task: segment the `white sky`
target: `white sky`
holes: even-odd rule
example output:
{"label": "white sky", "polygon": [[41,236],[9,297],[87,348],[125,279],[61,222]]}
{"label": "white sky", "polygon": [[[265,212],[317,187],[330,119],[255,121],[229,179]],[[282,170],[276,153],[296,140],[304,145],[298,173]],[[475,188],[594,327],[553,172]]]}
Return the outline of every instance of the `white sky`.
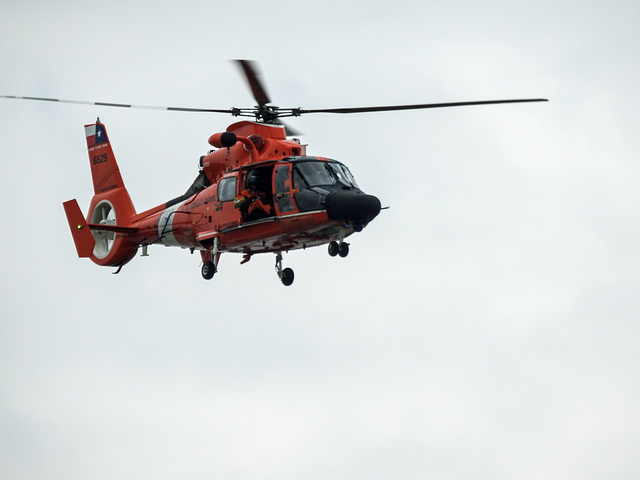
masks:
{"label": "white sky", "polygon": [[118,275],[76,257],[61,203],[75,197],[85,212],[92,194],[83,127],[99,116],[106,126],[133,201],[139,212],[183,193],[197,174],[197,159],[208,149],[207,138],[234,120],[223,116],[88,107],[0,99],[0,188],[2,237],[0,320],[0,477],[16,479],[228,478],[233,479],[632,479],[640,472],[640,254],[639,205],[640,3],[628,1],[466,1],[252,2],[43,2],[3,0],[0,4],[0,94],[148,104],[221,108],[253,106],[251,94],[230,58],[251,58],[260,62],[274,104],[310,108],[548,96],[550,103],[343,116],[315,115],[293,120],[310,152],[347,163],[363,189],[391,207],[352,240],[349,258],[330,258],[324,248],[289,253],[284,262],[297,272],[293,287],[283,288],[274,273],[272,256],[258,256],[240,267],[240,256],[223,255],[218,275],[208,283],[199,276],[199,256],[177,249],[151,247],[149,258],[136,258]]}

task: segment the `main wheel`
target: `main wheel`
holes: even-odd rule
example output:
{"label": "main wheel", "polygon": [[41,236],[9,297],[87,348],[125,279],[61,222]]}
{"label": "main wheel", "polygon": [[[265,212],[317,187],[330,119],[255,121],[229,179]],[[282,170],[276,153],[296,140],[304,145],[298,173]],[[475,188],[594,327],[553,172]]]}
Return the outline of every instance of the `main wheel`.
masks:
{"label": "main wheel", "polygon": [[284,286],[289,286],[293,283],[294,279],[294,273],[292,269],[290,268],[285,268],[282,272],[281,280]]}
{"label": "main wheel", "polygon": [[339,244],[335,241],[333,241],[329,243],[328,248],[328,252],[330,256],[335,257],[339,252]]}
{"label": "main wheel", "polygon": [[339,245],[339,253],[338,251],[339,256],[343,258],[347,256],[349,253],[349,244],[345,242],[344,242]]}
{"label": "main wheel", "polygon": [[210,261],[208,261],[203,263],[201,270],[202,277],[207,280],[208,280],[212,279],[216,271],[214,263]]}

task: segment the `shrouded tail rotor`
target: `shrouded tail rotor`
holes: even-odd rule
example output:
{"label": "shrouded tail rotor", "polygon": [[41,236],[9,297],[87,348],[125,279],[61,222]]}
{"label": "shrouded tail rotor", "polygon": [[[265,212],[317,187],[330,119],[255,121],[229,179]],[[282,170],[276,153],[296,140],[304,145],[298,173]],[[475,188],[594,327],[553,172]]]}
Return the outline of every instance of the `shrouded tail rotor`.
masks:
{"label": "shrouded tail rotor", "polygon": [[[95,239],[95,244],[93,252],[94,256],[99,259],[103,259],[108,256],[112,249],[115,241],[116,233],[112,231],[93,230],[92,232]],[[100,225],[116,225],[116,212],[112,204],[107,200],[102,200],[95,208],[91,215],[90,223]]]}

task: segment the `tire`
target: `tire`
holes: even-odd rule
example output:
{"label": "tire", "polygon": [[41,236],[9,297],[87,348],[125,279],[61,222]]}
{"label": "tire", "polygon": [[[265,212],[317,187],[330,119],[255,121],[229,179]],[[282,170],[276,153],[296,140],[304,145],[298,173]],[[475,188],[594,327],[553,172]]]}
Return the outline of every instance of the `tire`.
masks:
{"label": "tire", "polygon": [[215,266],[213,262],[209,261],[203,263],[201,270],[202,277],[206,280],[208,280],[212,279],[215,274]]}
{"label": "tire", "polygon": [[284,286],[289,286],[293,283],[294,279],[294,273],[292,269],[290,268],[286,268],[282,271],[282,275],[281,280]]}

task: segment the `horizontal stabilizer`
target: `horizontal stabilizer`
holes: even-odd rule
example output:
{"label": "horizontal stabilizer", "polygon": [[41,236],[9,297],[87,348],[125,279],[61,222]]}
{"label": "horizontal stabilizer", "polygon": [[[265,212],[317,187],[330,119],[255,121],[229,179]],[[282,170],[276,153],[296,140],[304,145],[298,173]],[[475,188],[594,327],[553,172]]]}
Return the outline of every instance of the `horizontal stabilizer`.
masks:
{"label": "horizontal stabilizer", "polygon": [[88,226],[90,230],[95,231],[102,231],[119,233],[130,234],[134,234],[138,232],[138,228],[105,224],[89,224]]}

